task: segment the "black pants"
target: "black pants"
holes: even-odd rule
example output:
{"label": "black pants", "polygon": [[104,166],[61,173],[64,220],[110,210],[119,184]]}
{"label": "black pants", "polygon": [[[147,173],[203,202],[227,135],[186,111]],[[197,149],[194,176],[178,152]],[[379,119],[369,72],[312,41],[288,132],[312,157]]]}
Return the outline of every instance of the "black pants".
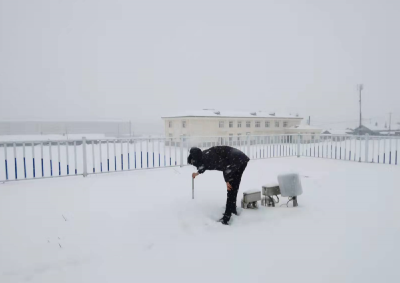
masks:
{"label": "black pants", "polygon": [[247,163],[238,168],[233,174],[231,179],[229,182],[232,187],[232,189],[227,191],[227,196],[226,209],[224,215],[229,218],[231,217],[232,212],[236,212],[236,206],[237,196],[239,189],[240,184],[243,173],[246,169]]}

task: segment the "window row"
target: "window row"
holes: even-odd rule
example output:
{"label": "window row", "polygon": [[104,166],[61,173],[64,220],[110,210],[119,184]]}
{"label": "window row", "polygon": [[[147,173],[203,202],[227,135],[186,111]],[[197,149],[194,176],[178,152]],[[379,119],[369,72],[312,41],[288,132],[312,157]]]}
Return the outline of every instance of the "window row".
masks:
{"label": "window row", "polygon": [[[261,128],[262,126],[261,121],[255,121],[255,128]],[[250,121],[246,121],[245,123],[245,127],[247,128],[251,128],[252,122]],[[225,126],[225,121],[219,121],[219,128],[224,128]],[[270,125],[270,121],[265,121],[264,123],[264,127],[267,128],[269,128],[271,124]],[[233,121],[229,121],[228,124],[229,128],[233,128],[234,127],[234,123]],[[242,128],[242,121],[237,121],[237,128]],[[280,127],[280,121],[275,121],[275,127]],[[283,122],[283,127],[288,127],[288,122],[286,121]]]}
{"label": "window row", "polygon": [[[182,128],[186,128],[186,121],[181,121],[181,124]],[[168,127],[171,128],[173,127],[173,122],[171,121],[168,122]]]}
{"label": "window row", "polygon": [[[261,128],[262,126],[261,121],[255,121],[255,128]],[[247,128],[251,128],[252,122],[250,121],[246,121],[245,123],[245,127]],[[225,126],[225,121],[219,121],[219,128],[224,128]],[[271,127],[270,126],[270,121],[265,121],[264,123],[264,127],[267,128]],[[229,121],[228,124],[229,128],[234,128],[234,123],[233,121]],[[186,121],[181,121],[181,127],[184,128],[187,126]],[[237,128],[242,128],[242,121],[237,121]],[[168,127],[171,128],[173,127],[173,122],[171,121],[168,122]],[[280,121],[275,121],[275,127],[280,127]],[[287,127],[288,126],[288,122],[286,121],[283,122],[283,127]]]}

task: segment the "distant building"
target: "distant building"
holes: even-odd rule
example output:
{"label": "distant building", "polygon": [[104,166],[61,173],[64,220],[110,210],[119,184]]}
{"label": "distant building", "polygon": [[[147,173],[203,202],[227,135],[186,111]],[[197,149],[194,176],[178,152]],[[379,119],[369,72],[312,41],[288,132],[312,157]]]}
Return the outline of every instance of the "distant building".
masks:
{"label": "distant building", "polygon": [[119,137],[120,136],[129,136],[131,132],[130,122],[122,121],[0,121],[0,135],[44,135],[57,134],[61,135],[76,134],[103,134],[107,136]]}
{"label": "distant building", "polygon": [[363,125],[362,125],[358,127],[352,131],[352,134],[355,135],[367,135],[365,134],[372,135],[379,135],[379,132],[374,131]]}
{"label": "distant building", "polygon": [[319,134],[321,129],[300,125],[302,118],[297,115],[289,115],[277,113],[270,113],[261,111],[255,112],[221,111],[204,109],[204,110],[185,113],[180,115],[166,116],[162,117],[165,127],[165,136],[171,138],[177,138],[181,136],[186,137],[216,137],[227,138],[231,141],[235,135],[237,140],[248,135],[294,134]]}
{"label": "distant building", "polygon": [[322,131],[321,135],[322,134],[326,134],[339,135],[345,135],[352,134],[352,130],[348,129],[344,130],[326,130]]}
{"label": "distant building", "polygon": [[374,125],[373,126],[372,124],[367,126],[363,125],[360,127],[355,128],[357,129],[352,130],[351,134],[358,135],[363,135],[367,134],[377,136],[395,136],[400,135],[400,134],[399,130],[391,129],[389,132],[389,129],[387,127],[385,128]]}

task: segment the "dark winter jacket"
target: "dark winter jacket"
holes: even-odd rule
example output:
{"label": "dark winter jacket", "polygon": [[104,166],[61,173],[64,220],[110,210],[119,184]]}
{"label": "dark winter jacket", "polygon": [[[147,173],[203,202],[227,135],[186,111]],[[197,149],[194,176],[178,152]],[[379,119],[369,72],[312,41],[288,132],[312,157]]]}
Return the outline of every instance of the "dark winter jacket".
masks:
{"label": "dark winter jacket", "polygon": [[230,181],[233,174],[239,170],[243,170],[244,166],[248,163],[249,159],[244,153],[237,149],[227,146],[215,146],[203,151],[197,148],[192,148],[187,162],[197,167],[198,173],[202,174],[207,170],[215,170],[222,171],[225,181],[228,182]]}

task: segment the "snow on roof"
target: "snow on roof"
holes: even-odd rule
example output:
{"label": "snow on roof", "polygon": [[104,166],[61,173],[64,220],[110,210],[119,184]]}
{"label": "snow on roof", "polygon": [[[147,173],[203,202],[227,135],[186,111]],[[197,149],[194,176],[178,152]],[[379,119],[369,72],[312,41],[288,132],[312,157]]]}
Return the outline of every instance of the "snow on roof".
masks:
{"label": "snow on roof", "polygon": [[202,109],[204,110],[189,111],[182,113],[178,115],[163,116],[162,118],[167,118],[190,117],[221,117],[244,118],[286,118],[303,119],[295,114],[287,114],[271,112],[263,111],[252,112],[250,111],[221,111],[213,109]]}
{"label": "snow on roof", "polygon": [[288,129],[292,129],[305,130],[321,130],[320,128],[309,126],[311,125],[298,125],[296,126],[288,127]]}
{"label": "snow on roof", "polygon": [[[368,124],[364,124],[362,125],[373,131],[388,131],[389,127],[388,123],[387,123],[385,128],[385,123],[381,123],[377,125],[374,123],[370,123]],[[392,123],[391,128],[392,129],[398,128],[397,127],[397,125],[396,125]]]}
{"label": "snow on roof", "polygon": [[378,126],[374,124],[364,124],[362,125],[373,131],[384,131],[385,129],[384,125],[378,125]]}
{"label": "snow on roof", "polygon": [[[385,126],[377,126],[373,124],[364,124],[361,126],[365,129],[371,130],[371,131],[379,133],[386,132],[390,131],[389,130],[387,125],[386,129]],[[394,130],[395,128],[394,124],[391,129]],[[356,130],[360,127],[358,127],[353,130]]]}
{"label": "snow on roof", "polygon": [[352,132],[351,130],[323,130],[322,133],[327,132],[331,133],[329,134],[340,135],[345,135]]}

